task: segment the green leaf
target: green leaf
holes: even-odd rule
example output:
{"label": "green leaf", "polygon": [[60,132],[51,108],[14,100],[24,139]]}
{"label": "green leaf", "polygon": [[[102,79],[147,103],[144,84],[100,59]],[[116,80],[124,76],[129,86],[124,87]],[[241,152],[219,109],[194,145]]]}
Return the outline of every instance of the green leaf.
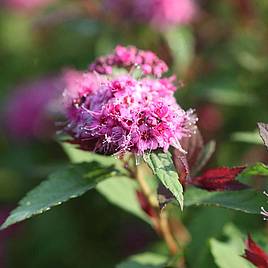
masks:
{"label": "green leaf", "polygon": [[102,155],[87,151],[82,150],[76,147],[75,145],[64,142],[62,142],[61,145],[64,151],[67,155],[71,163],[78,163],[96,161],[100,163],[105,166],[107,166],[114,165],[122,174],[127,175],[128,175],[128,173],[124,168],[121,161],[112,156],[108,156]]}
{"label": "green leaf", "polygon": [[19,203],[19,207],[12,211],[9,217],[1,227],[3,229],[11,225],[29,218],[35,215],[43,213],[51,208],[69,200],[69,199],[78,197],[96,186],[100,182],[108,177],[115,176],[117,173],[113,167],[104,167],[95,161],[90,163],[83,163],[70,166],[62,169],[50,175],[47,180],[44,181],[38,186],[27,194]]}
{"label": "green leaf", "polygon": [[64,142],[60,143],[64,151],[65,152],[72,163],[79,163],[86,162],[97,161],[102,163],[105,165],[109,165],[116,164],[117,160],[114,158],[110,156],[105,156],[90,152],[86,151],[76,148],[76,146],[75,145]]}
{"label": "green leaf", "polygon": [[168,153],[156,152],[158,153],[152,153],[144,155],[144,159],[151,169],[156,176],[161,182],[174,196],[179,203],[182,210],[183,208],[183,188],[179,180],[179,178],[173,163],[171,155],[168,151]]}
{"label": "green leaf", "polygon": [[191,31],[192,30],[187,27],[179,27],[174,28],[170,28],[168,31],[165,31],[164,36],[170,49],[175,62],[174,62],[176,70],[178,71],[180,75],[184,75],[188,70],[192,62],[194,54],[194,39],[193,35]]}
{"label": "green leaf", "polygon": [[[137,184],[135,180],[125,177],[115,177],[104,181],[98,184],[96,188],[99,193],[105,197],[108,201],[126,211],[132,214],[149,223],[151,223],[147,216],[141,208],[138,202],[136,194]],[[62,143],[62,147],[68,156],[71,162],[76,163],[80,163],[84,161],[89,161],[93,159],[101,162],[107,164],[114,164],[119,166],[118,160],[113,157],[109,156],[103,156],[88,152],[76,149],[74,145],[66,143]]]}
{"label": "green leaf", "polygon": [[234,79],[230,75],[226,76],[221,73],[221,75],[215,74],[211,77],[205,78],[204,79],[194,83],[191,87],[192,92],[199,98],[214,103],[222,105],[237,106],[249,106],[258,105],[258,100],[255,95],[248,92],[241,92],[239,83]]}
{"label": "green leaf", "polygon": [[240,175],[241,177],[246,176],[268,176],[268,166],[262,163],[256,163],[256,164],[249,167]]}
{"label": "green leaf", "polygon": [[242,51],[240,47],[240,51],[237,53],[236,57],[239,64],[246,69],[247,69],[252,72],[261,72],[266,70],[267,68],[267,62],[263,57],[259,55],[255,55],[247,51],[243,50]]}
{"label": "green leaf", "polygon": [[246,268],[253,267],[248,264],[246,260],[245,260],[231,247],[230,247],[228,243],[224,243],[216,240],[217,239],[211,239],[210,242],[211,250],[214,257],[215,261],[219,268]]}
{"label": "green leaf", "polygon": [[260,214],[260,207],[266,202],[265,198],[263,194],[252,190],[231,191],[219,192],[208,192],[208,191],[192,187],[191,187],[186,190],[184,197],[185,199],[185,207],[192,206],[214,206],[226,208],[252,214]]}
{"label": "green leaf", "polygon": [[211,251],[215,261],[219,268],[248,268],[255,267],[242,257],[242,255],[244,252],[245,245],[242,239],[242,234],[232,225],[227,225],[224,229],[224,233],[230,239],[226,242],[222,242],[215,239],[211,239],[210,242]]}
{"label": "green leaf", "polygon": [[116,268],[164,268],[167,261],[167,258],[164,256],[153,253],[151,253],[147,252],[149,253],[138,254],[140,255],[135,255],[131,257],[127,260],[116,266]]}
{"label": "green leaf", "polygon": [[117,206],[128,212],[129,212],[145,221],[150,224],[150,221],[148,217],[141,208],[139,204],[137,199],[136,192],[138,186],[135,180],[124,177],[114,177],[116,178],[111,178],[104,181],[98,184],[97,188],[98,192],[104,196],[108,201]]}
{"label": "green leaf", "polygon": [[258,132],[256,131],[254,132],[236,132],[231,135],[231,140],[238,142],[241,142],[255,144],[262,144],[262,141],[260,137]]}
{"label": "green leaf", "polygon": [[[186,250],[186,260],[190,267],[206,268],[215,267],[212,256],[210,254],[209,239],[212,237],[216,237],[221,234],[224,226],[230,219],[229,215],[230,215],[229,211],[222,208],[210,207],[206,207],[202,208],[197,208],[194,214],[194,217],[189,218],[189,220],[185,222],[185,224],[191,235],[192,239]],[[214,220],[207,220],[212,219]]]}

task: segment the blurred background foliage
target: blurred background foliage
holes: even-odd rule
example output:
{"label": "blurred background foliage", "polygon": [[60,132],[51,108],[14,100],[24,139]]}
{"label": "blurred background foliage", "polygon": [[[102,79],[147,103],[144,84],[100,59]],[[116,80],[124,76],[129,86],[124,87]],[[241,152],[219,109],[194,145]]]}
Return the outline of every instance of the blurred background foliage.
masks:
{"label": "blurred background foliage", "polygon": [[[0,220],[2,221],[25,193],[36,185],[52,171],[69,162],[68,158],[54,137],[34,137],[28,138],[13,137],[6,127],[8,118],[6,114],[11,96],[23,86],[47,77],[58,76],[65,68],[74,67],[83,71],[96,56],[109,53],[117,44],[132,45],[153,51],[168,62],[174,72],[185,86],[175,94],[179,102],[185,108],[193,107],[197,110],[200,128],[205,140],[215,139],[218,147],[210,166],[233,166],[253,163],[259,161],[268,162],[268,153],[264,146],[260,145],[256,132],[256,121],[268,122],[268,75],[268,2],[264,0],[202,0],[196,1],[199,13],[191,24],[175,26],[163,29],[158,29],[146,23],[138,23],[119,17],[117,13],[111,10],[99,11],[103,1],[84,0],[76,1],[48,1],[44,5],[32,8],[23,8],[6,5],[6,1],[0,0],[0,60],[1,64],[0,87],[1,130],[0,137]],[[31,220],[0,233],[0,267],[57,267],[67,268],[100,267],[113,267],[127,256],[141,252],[145,249],[164,254],[166,250],[149,225],[110,204],[95,191],[80,198],[67,203]],[[188,267],[198,268],[217,267],[214,257],[222,252],[226,242],[238,245],[248,232],[252,233],[258,242],[268,250],[267,241],[267,226],[260,216],[245,215],[217,208],[188,209],[182,214],[175,209],[174,215],[182,218],[189,233],[188,244],[186,254]],[[263,189],[268,182],[256,179],[251,183]],[[16,115],[18,120],[24,116],[23,112]],[[237,248],[237,254],[241,256],[243,249]],[[29,103],[33,101],[29,93]]]}

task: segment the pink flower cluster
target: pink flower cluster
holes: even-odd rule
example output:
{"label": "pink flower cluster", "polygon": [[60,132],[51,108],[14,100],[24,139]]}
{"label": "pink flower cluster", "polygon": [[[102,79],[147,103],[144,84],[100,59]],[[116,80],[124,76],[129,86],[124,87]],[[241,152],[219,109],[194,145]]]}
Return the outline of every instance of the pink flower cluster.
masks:
{"label": "pink flower cluster", "polygon": [[197,13],[197,7],[194,1],[195,0],[131,0],[104,0],[104,10],[111,10],[115,14],[123,19],[135,21],[141,23],[149,23],[155,28],[159,29],[174,25],[189,24],[196,17]]}
{"label": "pink flower cluster", "polygon": [[89,73],[83,73],[83,72],[71,69],[67,69],[63,72],[62,76],[62,80],[67,90],[63,91],[63,98],[64,106],[67,107],[71,107],[73,103],[79,103],[83,97],[91,93],[93,89],[97,87],[98,85],[95,74]]}
{"label": "pink flower cluster", "polygon": [[[98,64],[94,63],[90,68],[91,72],[86,73],[81,76],[74,76],[74,80],[67,85],[64,96],[70,99],[68,96],[74,96],[71,105],[67,100],[67,110],[68,124],[64,130],[72,136],[72,143],[79,144],[80,148],[105,154],[122,154],[126,152],[132,152],[141,156],[144,152],[159,149],[168,150],[169,146],[173,146],[181,150],[180,141],[183,137],[191,135],[195,130],[195,124],[197,120],[193,110],[185,111],[177,104],[173,95],[176,88],[174,85],[174,77],[165,78],[161,78],[159,72],[156,73],[156,77],[145,75],[141,78],[137,79],[131,76],[131,72],[127,72],[129,67],[136,64],[136,59],[141,55],[150,55],[151,61],[151,65],[145,61],[141,61],[141,66],[145,62],[153,71],[158,65],[167,66],[164,62],[160,60],[151,52],[140,51],[132,47],[125,48],[120,46],[116,48],[116,53],[110,56],[101,59],[116,58],[116,67],[121,66],[127,73],[119,75],[102,75],[108,72],[96,72]],[[152,75],[152,71],[144,73]],[[107,64],[112,68],[114,64]],[[121,54],[117,52],[125,52]]]}
{"label": "pink flower cluster", "polygon": [[166,63],[157,57],[153,52],[149,51],[138,50],[136,47],[130,46],[129,47],[117,46],[113,54],[99,58],[93,63],[89,67],[89,72],[96,72],[100,74],[112,74],[114,67],[125,68],[131,70],[131,68],[135,68],[139,67],[144,75],[148,75],[151,74],[160,77],[168,70]]}

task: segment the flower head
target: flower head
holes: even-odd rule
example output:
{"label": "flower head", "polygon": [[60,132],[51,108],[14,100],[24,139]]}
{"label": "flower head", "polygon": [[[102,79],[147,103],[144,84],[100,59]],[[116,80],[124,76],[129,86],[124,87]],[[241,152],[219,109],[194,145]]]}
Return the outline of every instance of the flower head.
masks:
{"label": "flower head", "polygon": [[123,68],[130,70],[138,66],[141,70],[144,75],[148,75],[151,74],[160,77],[168,70],[166,63],[157,57],[153,52],[149,51],[138,50],[136,47],[131,46],[125,47],[120,45],[115,48],[114,53],[103,57],[98,58],[96,61],[89,66],[89,72],[96,72],[100,74],[112,74],[114,67]]}
{"label": "flower head", "polygon": [[[171,145],[177,148],[181,148],[180,141],[183,137],[191,135],[195,130],[195,124],[197,120],[193,110],[185,111],[177,104],[173,95],[176,88],[174,84],[174,77],[166,78],[161,78],[162,72],[167,69],[167,65],[154,54],[152,52],[140,51],[133,47],[124,47],[118,46],[113,54],[96,60],[90,67],[90,71],[78,79],[75,84],[71,83],[66,89],[64,94],[71,95],[67,92],[71,92],[76,96],[68,109],[71,113],[67,113],[68,123],[65,129],[73,138],[72,142],[78,144],[82,149],[89,150],[105,154],[121,154],[127,152],[131,152],[140,155],[147,151],[159,149],[168,150]],[[140,64],[142,70],[145,63],[151,68],[149,72],[143,72],[144,76],[138,79],[134,78],[129,71],[136,64]],[[126,71],[125,74],[117,75],[113,75],[113,68],[120,68]],[[161,72],[155,71],[160,66]],[[107,66],[110,71],[105,71]],[[76,94],[83,91],[82,95]],[[154,73],[156,77],[150,76]]]}

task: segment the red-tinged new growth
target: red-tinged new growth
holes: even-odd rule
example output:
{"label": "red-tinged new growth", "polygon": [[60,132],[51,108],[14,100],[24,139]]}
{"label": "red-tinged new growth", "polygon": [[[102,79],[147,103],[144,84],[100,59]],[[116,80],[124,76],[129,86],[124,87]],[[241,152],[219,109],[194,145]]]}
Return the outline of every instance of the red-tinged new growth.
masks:
{"label": "red-tinged new growth", "polygon": [[190,180],[189,184],[193,185],[200,188],[205,189],[209,191],[222,191],[231,190],[229,191],[241,190],[247,188],[248,188],[248,186],[236,180],[236,178],[240,173],[244,171],[245,167],[238,167],[230,168],[224,167],[220,167],[218,168],[210,169],[206,171],[200,176],[197,177]]}
{"label": "red-tinged new growth", "polygon": [[[68,75],[69,81],[64,92],[64,100],[68,122],[65,131],[73,138],[71,142],[79,145],[81,149],[92,151],[104,154],[123,154],[128,151],[141,156],[144,152],[159,149],[166,151],[172,146],[183,151],[180,142],[183,137],[188,137],[195,133],[197,119],[192,109],[185,111],[177,104],[173,95],[176,88],[174,84],[175,77],[161,78],[163,72],[167,71],[167,65],[152,52],[139,50],[133,47],[126,47],[118,46],[113,54],[96,60],[90,67],[90,71],[83,74],[73,72]],[[143,71],[143,75],[140,79],[133,78],[131,69],[138,67]],[[112,68],[121,68],[121,75],[115,75]]]}
{"label": "red-tinged new growth", "polygon": [[268,256],[266,252],[259,246],[257,245],[251,237],[249,234],[248,237],[246,241],[246,248],[243,257],[259,268],[268,268]]}

